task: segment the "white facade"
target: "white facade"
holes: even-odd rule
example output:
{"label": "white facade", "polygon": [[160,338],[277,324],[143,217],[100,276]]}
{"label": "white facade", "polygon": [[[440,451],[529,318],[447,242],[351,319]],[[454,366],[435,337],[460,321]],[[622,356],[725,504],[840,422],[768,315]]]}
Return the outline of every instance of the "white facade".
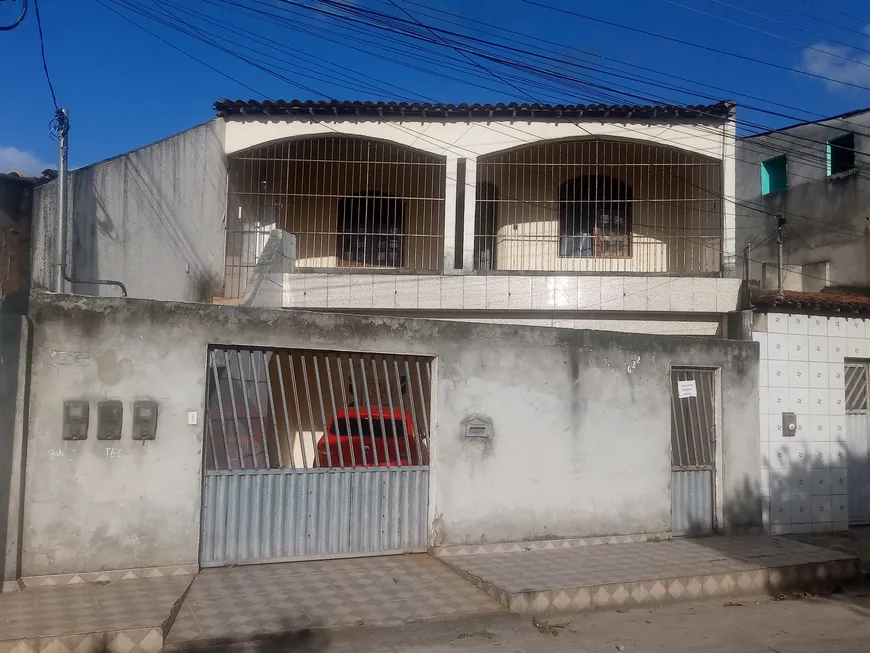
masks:
{"label": "white facade", "polygon": [[[133,298],[238,304],[272,228],[296,235],[296,256],[284,277],[282,307],[397,314],[420,317],[686,335],[724,335],[723,315],[738,308],[739,280],[732,278],[735,258],[735,124],[727,104],[691,116],[679,108],[619,110],[617,114],[560,118],[552,107],[543,115],[481,117],[400,115],[328,115],[323,111],[230,115],[171,138],[73,173],[68,250],[72,276],[82,280],[106,279],[124,282]],[[561,219],[566,176],[622,165],[620,175],[635,181],[634,216],[626,250],[618,256],[565,255]],[[356,268],[341,263],[340,201],[372,195],[372,187],[405,204],[404,264],[374,268],[365,260]],[[50,290],[59,249],[53,241],[55,184],[45,184],[36,196],[34,216],[33,287]],[[499,265],[481,266],[480,185],[493,183],[500,165],[512,171],[503,184],[497,229],[490,235]],[[331,139],[381,148],[378,162],[324,152],[311,156],[311,145]],[[407,157],[426,158],[434,172],[393,173]],[[352,170],[382,165],[377,186],[366,186]],[[76,293],[116,294],[111,287],[80,283]],[[599,144],[621,154],[618,164],[597,153]],[[535,156],[552,156],[546,168],[535,168]],[[283,154],[270,160],[268,151],[283,147]],[[584,161],[570,158],[583,149]],[[542,180],[527,178],[533,170]]]}
{"label": "white facade", "polygon": [[[852,415],[847,415],[845,392],[845,362],[866,360],[870,351],[870,320],[800,314],[764,313],[755,316],[753,339],[760,343],[759,390],[762,471],[760,493],[762,497],[765,524],[775,534],[846,530],[849,526],[849,468],[856,476],[865,472],[868,464],[867,433],[850,433]],[[795,413],[796,433],[792,438],[783,435],[783,413]],[[850,493],[856,496],[861,490],[855,477]]]}

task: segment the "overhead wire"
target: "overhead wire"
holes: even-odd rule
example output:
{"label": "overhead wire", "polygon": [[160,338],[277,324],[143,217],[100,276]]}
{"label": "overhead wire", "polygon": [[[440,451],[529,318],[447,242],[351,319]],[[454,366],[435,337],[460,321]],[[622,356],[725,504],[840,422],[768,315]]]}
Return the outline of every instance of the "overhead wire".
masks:
{"label": "overhead wire", "polygon": [[[736,206],[750,209],[751,211],[760,212],[767,215],[773,216],[774,214],[764,209],[763,205],[756,205],[754,206],[750,204],[722,196],[722,200],[735,201]],[[813,221],[823,224],[826,228],[830,228],[828,224],[821,220],[815,219],[808,216],[792,215],[791,217]],[[864,234],[856,233],[855,235],[865,236]]]}
{"label": "overhead wire", "polygon": [[[44,73],[51,96],[54,107],[56,112],[60,110],[48,66],[45,50],[45,41],[40,13],[38,0],[34,0],[34,9],[38,32],[42,64]],[[19,22],[23,20],[27,5],[25,2],[24,11],[21,16]]]}
{"label": "overhead wire", "polygon": [[[688,6],[674,0],[662,0],[674,6],[730,24],[776,39],[802,47],[806,50],[813,51],[854,64],[870,68],[870,64],[863,61],[852,59],[844,55],[801,42],[790,38],[730,19],[693,7]],[[870,50],[829,38],[833,42],[860,51],[870,54]],[[802,28],[770,18],[767,19],[803,32],[807,31]]]}
{"label": "overhead wire", "polygon": [[667,41],[699,49],[761,65],[839,84],[863,90],[870,90],[870,87],[852,82],[838,80],[827,76],[803,70],[793,68],[783,65],[711,46],[661,34],[635,27],[622,24],[543,3],[536,0],[518,0],[524,3],[567,15],[578,17],[586,20]]}
{"label": "overhead wire", "polygon": [[[722,253],[727,253],[723,249],[712,246],[707,243],[692,240],[688,237],[681,236],[677,238],[679,238],[687,242],[688,242]],[[318,121],[326,127],[334,131],[338,131],[327,124],[323,123],[323,121]],[[228,79],[233,79],[221,71],[213,69],[228,77]],[[138,27],[141,27],[136,23],[130,20],[130,22]],[[442,140],[442,144],[451,145],[443,141]],[[256,92],[259,92],[254,89],[250,89]],[[670,280],[673,281],[679,278],[677,278]],[[420,136],[426,137],[424,134]],[[652,227],[652,224],[647,226]],[[101,4],[100,0],[97,1]],[[812,278],[818,278],[817,276]],[[754,261],[757,262],[762,262],[760,261]],[[804,275],[807,276],[812,276],[810,275]],[[467,184],[470,186],[472,184]],[[145,30],[146,32],[149,30]],[[435,139],[436,141],[439,139]],[[665,285],[667,284],[662,284]]]}

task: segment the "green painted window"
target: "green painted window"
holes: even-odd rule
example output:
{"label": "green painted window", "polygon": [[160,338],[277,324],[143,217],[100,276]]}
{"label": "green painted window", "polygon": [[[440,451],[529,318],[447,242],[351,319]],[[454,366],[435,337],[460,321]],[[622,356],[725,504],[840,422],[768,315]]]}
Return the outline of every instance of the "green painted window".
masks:
{"label": "green painted window", "polygon": [[854,133],[850,133],[830,139],[827,143],[827,175],[830,176],[850,171],[855,168],[855,137]]}
{"label": "green painted window", "polygon": [[785,155],[781,155],[762,162],[761,179],[762,195],[767,195],[784,189],[788,187],[787,166],[787,159]]}

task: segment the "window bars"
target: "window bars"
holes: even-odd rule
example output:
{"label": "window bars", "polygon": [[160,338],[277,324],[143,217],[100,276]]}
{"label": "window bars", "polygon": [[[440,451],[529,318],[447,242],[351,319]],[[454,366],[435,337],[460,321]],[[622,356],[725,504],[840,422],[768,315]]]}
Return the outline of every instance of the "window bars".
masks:
{"label": "window bars", "polygon": [[262,234],[277,227],[297,236],[297,268],[358,268],[415,271],[441,271],[443,262],[445,159],[393,143],[340,136],[302,139],[273,144],[231,157],[229,166],[226,296],[239,296],[262,249]]}
{"label": "window bars", "polygon": [[208,359],[207,416],[205,427],[205,464],[208,471],[323,468],[332,469],[420,466],[428,465],[431,379],[431,360],[420,357],[305,350],[271,350],[217,347],[210,350]]}
{"label": "window bars", "polygon": [[485,157],[478,160],[475,217],[475,267],[479,270],[583,272],[712,273],[720,271],[722,214],[720,162],[702,156],[662,146],[610,140],[586,140],[542,143]]}

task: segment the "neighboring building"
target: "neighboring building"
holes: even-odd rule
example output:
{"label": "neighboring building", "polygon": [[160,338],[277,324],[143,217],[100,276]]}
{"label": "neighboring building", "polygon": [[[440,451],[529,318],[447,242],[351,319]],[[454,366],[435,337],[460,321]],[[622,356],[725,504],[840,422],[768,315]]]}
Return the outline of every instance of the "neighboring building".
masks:
{"label": "neighboring building", "polygon": [[752,244],[750,277],[769,289],[777,288],[776,239],[773,235],[779,214],[787,221],[784,251],[784,289],[813,292],[829,287],[870,287],[870,181],[866,172],[870,150],[870,109],[862,109],[819,121],[804,123],[778,130],[737,139],[737,255],[742,257],[747,244]]}
{"label": "neighboring building", "polygon": [[746,312],[730,326],[733,336],[759,342],[759,399],[762,508],[765,526],[775,534],[842,530],[870,523],[870,388],[868,381],[870,350],[870,298],[824,293],[767,290],[751,287],[749,295],[752,312]]}
{"label": "neighboring building", "polygon": [[33,190],[40,180],[13,172],[0,174],[0,303],[13,292],[27,289],[29,285],[30,241],[30,228],[32,208]]}
{"label": "neighboring building", "polygon": [[[217,102],[217,119],[150,146],[71,173],[69,258],[76,280],[122,280],[132,297],[167,300],[267,304],[312,309],[659,333],[723,335],[723,316],[737,308],[740,281],[732,275],[735,257],[734,104],[727,102],[699,107],[393,104],[349,102]],[[35,215],[34,283],[50,289],[56,250],[53,242],[54,184],[38,190]],[[289,234],[268,302],[249,286],[273,229]],[[80,283],[73,290],[90,294],[114,294],[112,288]]]}

